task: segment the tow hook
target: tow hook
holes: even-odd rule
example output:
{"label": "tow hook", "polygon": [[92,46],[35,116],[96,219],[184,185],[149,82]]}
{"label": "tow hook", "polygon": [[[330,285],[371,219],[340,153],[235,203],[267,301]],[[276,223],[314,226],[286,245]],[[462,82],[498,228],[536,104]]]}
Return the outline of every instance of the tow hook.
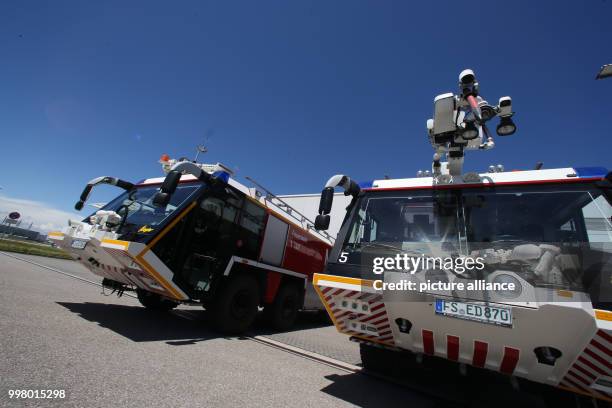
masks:
{"label": "tow hook", "polygon": [[111,289],[111,294],[116,293],[117,297],[121,297],[125,291],[134,291],[133,289],[126,285],[122,283],[106,278],[104,278],[102,282],[102,293],[106,295],[106,293],[104,293],[104,289]]}

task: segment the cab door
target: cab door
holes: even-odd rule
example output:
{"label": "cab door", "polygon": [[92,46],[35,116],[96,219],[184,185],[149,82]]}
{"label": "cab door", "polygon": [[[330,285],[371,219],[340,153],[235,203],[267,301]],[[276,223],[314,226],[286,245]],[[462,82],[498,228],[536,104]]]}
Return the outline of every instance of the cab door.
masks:
{"label": "cab door", "polygon": [[190,215],[190,219],[179,241],[174,244],[181,248],[179,260],[181,278],[194,298],[203,298],[210,290],[214,279],[222,273],[234,252],[240,245],[237,222],[239,217],[242,198],[227,187],[223,193],[206,195],[200,200]]}

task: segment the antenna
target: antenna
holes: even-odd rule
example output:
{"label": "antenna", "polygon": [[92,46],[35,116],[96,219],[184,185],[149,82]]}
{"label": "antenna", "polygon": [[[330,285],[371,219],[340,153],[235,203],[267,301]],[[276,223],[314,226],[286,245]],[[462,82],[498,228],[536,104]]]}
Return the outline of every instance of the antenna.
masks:
{"label": "antenna", "polygon": [[204,154],[208,152],[208,148],[207,145],[210,139],[210,138],[214,132],[212,128],[211,128],[207,130],[206,135],[203,140],[202,144],[196,146],[196,155],[194,161],[196,163],[200,154],[200,153]]}
{"label": "antenna", "polygon": [[208,148],[204,145],[197,145],[196,148],[196,155],[194,161],[195,162],[197,162],[200,152],[201,153],[203,154],[208,152]]}

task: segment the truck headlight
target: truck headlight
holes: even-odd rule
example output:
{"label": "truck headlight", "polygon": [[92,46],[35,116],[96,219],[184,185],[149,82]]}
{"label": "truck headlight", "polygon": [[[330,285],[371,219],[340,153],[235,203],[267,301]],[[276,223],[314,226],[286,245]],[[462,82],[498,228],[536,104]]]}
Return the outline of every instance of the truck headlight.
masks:
{"label": "truck headlight", "polygon": [[493,284],[505,284],[506,287],[510,286],[510,284],[514,284],[514,289],[512,290],[509,289],[505,290],[496,290],[496,292],[500,297],[508,299],[514,299],[520,296],[522,292],[522,286],[519,280],[513,276],[509,274],[498,274],[493,280]]}

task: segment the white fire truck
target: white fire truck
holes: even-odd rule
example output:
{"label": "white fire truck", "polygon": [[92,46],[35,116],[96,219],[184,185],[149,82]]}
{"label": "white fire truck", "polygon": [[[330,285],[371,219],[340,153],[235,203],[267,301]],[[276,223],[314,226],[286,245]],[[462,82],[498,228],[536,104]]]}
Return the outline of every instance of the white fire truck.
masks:
{"label": "white fire truck", "polygon": [[99,177],[89,182],[74,208],[81,210],[93,187],[99,184],[111,184],[126,191],[82,221],[71,221],[65,231],[49,233],[49,238],[95,274],[103,277],[103,285],[121,294],[125,291],[135,291],[141,303],[147,308],[166,312],[181,303],[202,305],[211,313],[212,319],[220,330],[232,333],[244,332],[251,324],[261,306],[275,329],[284,330],[292,325],[299,309],[323,309],[312,285],[313,272],[321,271],[333,240],[332,234],[316,231],[303,213],[316,211],[319,195],[276,196],[248,177],[254,187],[250,188],[235,180],[230,169],[221,164],[210,165],[184,160],[171,160],[165,154],[160,162],[167,174],[165,178],[147,179],[135,184],[111,177]]}
{"label": "white fire truck", "polygon": [[[514,133],[510,97],[505,97],[494,107],[481,98],[473,71],[467,70],[460,75],[460,95],[446,94],[434,98],[434,118],[427,122],[429,138],[435,152],[431,171],[420,171],[417,178],[375,180],[360,186],[344,174],[331,177],[321,195],[321,203],[315,225],[321,231],[328,227],[335,187],[340,187],[353,198],[323,273],[314,274],[316,289],[338,331],[360,343],[362,362],[367,369],[384,370],[399,364],[403,355],[415,361],[445,359],[465,369],[469,366],[491,370],[606,400],[612,399],[612,173],[600,167],[545,169],[506,172],[500,164],[481,174],[462,171],[465,150],[493,148],[494,141],[485,123],[498,115],[497,135],[504,136]],[[409,259],[451,259],[451,263],[434,262],[408,272],[395,260]],[[391,259],[381,273],[375,272],[376,258]],[[483,263],[468,271],[465,267],[469,258]],[[467,290],[469,282],[475,287],[498,288],[489,290]]]}

